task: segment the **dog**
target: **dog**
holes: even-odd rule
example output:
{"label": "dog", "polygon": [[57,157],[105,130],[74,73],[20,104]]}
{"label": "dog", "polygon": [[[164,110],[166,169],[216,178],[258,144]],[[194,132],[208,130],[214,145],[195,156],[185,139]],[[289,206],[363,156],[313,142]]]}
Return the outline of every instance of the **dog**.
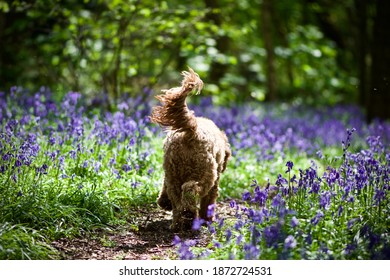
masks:
{"label": "dog", "polygon": [[230,146],[226,135],[209,119],[195,116],[194,112],[189,110],[186,103],[186,99],[195,89],[195,94],[199,94],[203,87],[203,82],[191,68],[187,71],[182,72],[183,79],[180,87],[163,90],[164,94],[156,96],[163,106],[155,106],[150,117],[152,123],[156,123],[165,128],[168,132],[163,144],[164,156],[163,167],[165,175],[162,189],[157,201],[158,205],[165,210],[173,212],[172,229],[176,231],[186,231],[192,228],[194,219],[202,219],[206,221],[213,221],[213,216],[208,215],[208,207],[216,202],[218,195],[218,187],[221,173],[225,171],[231,152]]}

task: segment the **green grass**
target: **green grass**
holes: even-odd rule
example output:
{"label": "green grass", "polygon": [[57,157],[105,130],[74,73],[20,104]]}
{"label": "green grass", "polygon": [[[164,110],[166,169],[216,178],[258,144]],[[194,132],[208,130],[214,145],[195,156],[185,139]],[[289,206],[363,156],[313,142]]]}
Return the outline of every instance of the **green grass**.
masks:
{"label": "green grass", "polygon": [[[143,142],[130,147],[124,144],[116,145],[98,145],[95,141],[86,137],[77,142],[68,140],[61,144],[48,145],[48,137],[39,131],[35,131],[40,148],[30,165],[22,165],[15,170],[17,152],[22,149],[23,141],[16,138],[8,144],[3,138],[1,145],[13,154],[12,160],[7,161],[6,171],[0,177],[0,190],[2,194],[0,200],[0,224],[2,228],[0,236],[0,244],[3,249],[0,259],[44,259],[57,258],[59,254],[52,254],[56,251],[48,245],[53,240],[63,237],[71,237],[79,236],[96,228],[124,223],[129,215],[129,209],[136,206],[155,205],[162,178],[161,164],[162,152],[160,140],[152,139],[152,135],[147,135],[143,138]],[[127,171],[122,170],[122,165],[126,163],[132,165],[132,169]],[[44,163],[47,167],[44,172],[37,171]],[[90,134],[92,127],[87,127],[86,135]],[[114,156],[116,160],[114,164],[109,162]],[[50,157],[53,152],[56,156]],[[149,155],[145,156],[146,151]]]}

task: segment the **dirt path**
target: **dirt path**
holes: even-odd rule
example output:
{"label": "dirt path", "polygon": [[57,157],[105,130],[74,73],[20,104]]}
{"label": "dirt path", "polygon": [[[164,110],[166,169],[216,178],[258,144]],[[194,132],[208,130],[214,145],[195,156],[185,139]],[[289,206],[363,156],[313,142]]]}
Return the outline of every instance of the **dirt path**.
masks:
{"label": "dirt path", "polygon": [[[52,244],[61,254],[64,259],[80,260],[85,259],[112,260],[112,259],[129,260],[171,259],[176,259],[176,249],[172,242],[175,234],[170,230],[171,217],[171,213],[163,211],[157,208],[149,211],[136,210],[139,215],[135,224],[129,223],[129,227],[125,228],[108,230],[96,232],[92,237],[78,238],[70,239],[64,238],[53,242]],[[199,246],[205,245],[209,242],[211,238],[206,229],[197,234],[191,233],[179,235],[182,239],[192,239],[196,240]],[[229,202],[219,202],[217,208],[219,213],[225,216],[233,216],[232,211],[229,206]]]}

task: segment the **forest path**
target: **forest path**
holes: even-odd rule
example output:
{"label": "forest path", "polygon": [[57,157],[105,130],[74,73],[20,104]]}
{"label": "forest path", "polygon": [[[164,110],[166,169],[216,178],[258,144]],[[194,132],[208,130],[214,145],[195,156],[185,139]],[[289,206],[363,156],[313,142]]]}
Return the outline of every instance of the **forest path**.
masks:
{"label": "forest path", "polygon": [[[63,259],[76,260],[88,260],[92,259],[103,260],[142,260],[165,259],[177,259],[176,248],[173,243],[174,236],[177,235],[182,239],[189,239],[196,240],[197,246],[206,246],[210,241],[212,237],[205,227],[198,232],[182,233],[178,234],[173,232],[170,227],[172,216],[170,212],[166,212],[157,207],[152,209],[135,209],[135,216],[134,221],[129,222],[127,226],[123,226],[116,228],[96,231],[92,234],[87,236],[70,239],[66,238],[62,238],[53,242],[52,246],[56,248],[60,253]],[[229,205],[229,201],[217,202],[217,213],[222,217],[234,217],[233,211]]]}

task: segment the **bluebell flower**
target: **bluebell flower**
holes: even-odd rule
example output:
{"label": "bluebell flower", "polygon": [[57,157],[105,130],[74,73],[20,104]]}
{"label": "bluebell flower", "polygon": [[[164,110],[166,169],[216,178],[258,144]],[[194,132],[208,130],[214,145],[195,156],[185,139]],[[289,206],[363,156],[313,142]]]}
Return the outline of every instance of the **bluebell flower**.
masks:
{"label": "bluebell flower", "polygon": [[295,183],[293,184],[297,183],[297,178],[295,174],[291,177],[290,182],[291,183]]}
{"label": "bluebell flower", "polygon": [[18,158],[15,162],[15,167],[19,167],[22,166],[22,163]]}
{"label": "bluebell flower", "polygon": [[232,231],[229,229],[228,228],[225,232],[226,241],[230,241],[230,240],[232,236]]}
{"label": "bluebell flower", "polygon": [[180,237],[176,235],[175,235],[173,240],[173,244],[175,245],[179,245],[181,241]]}
{"label": "bluebell flower", "polygon": [[128,111],[129,109],[129,107],[127,103],[126,102],[122,102],[120,103],[119,103],[117,107],[118,107],[118,110],[123,111]]}
{"label": "bluebell flower", "polygon": [[224,225],[225,219],[223,218],[219,218],[221,219],[217,219],[218,223],[218,228],[221,229]]}
{"label": "bluebell flower", "polygon": [[132,167],[131,166],[127,164],[123,164],[122,166],[122,170],[126,172],[133,170],[132,169]]}
{"label": "bluebell flower", "polygon": [[187,240],[183,242],[177,241],[180,240],[178,237],[175,240],[174,238],[174,242],[178,248],[178,254],[180,259],[183,260],[191,260],[195,258],[195,255],[190,251],[191,246],[195,246],[196,244],[197,243],[193,240]]}
{"label": "bluebell flower", "polygon": [[375,152],[376,153],[380,154],[383,152],[384,148],[382,141],[380,136],[368,136],[366,139],[366,141],[368,144],[371,150]]}
{"label": "bluebell flower", "polygon": [[281,174],[278,174],[278,177],[276,181],[275,185],[280,186],[284,186],[288,184],[288,183],[287,179],[283,178]]}
{"label": "bluebell flower", "polygon": [[8,161],[11,157],[12,159],[13,155],[9,153],[5,153],[2,157],[3,162],[4,161]]}
{"label": "bluebell flower", "polygon": [[331,201],[331,192],[327,191],[323,191],[320,195],[319,200],[320,208],[324,209],[325,210],[329,209]]}
{"label": "bluebell flower", "polygon": [[287,169],[286,173],[290,172],[292,169],[293,165],[294,165],[292,161],[289,161],[286,163]]}
{"label": "bluebell flower", "polygon": [[52,136],[48,139],[50,140],[48,141],[50,145],[55,145],[56,141],[56,138]]}
{"label": "bluebell flower", "polygon": [[324,215],[322,211],[318,210],[317,213],[314,218],[311,219],[311,224],[316,225],[318,224],[321,219]]}
{"label": "bluebell flower", "polygon": [[61,156],[57,159],[59,160],[59,164],[62,165],[64,164],[64,160],[66,159],[62,156]]}
{"label": "bluebell flower", "polygon": [[379,205],[381,202],[382,201],[386,198],[386,192],[382,189],[378,188],[380,187],[375,187],[374,191],[374,195],[373,197],[374,203],[375,205]]}
{"label": "bluebell flower", "polygon": [[259,188],[259,187],[258,183],[256,179],[253,179],[252,181],[252,185],[251,183],[250,187],[254,187]]}
{"label": "bluebell flower", "polygon": [[347,244],[347,246],[346,246],[344,251],[346,255],[349,255],[353,253],[357,248],[357,246],[356,242],[352,242],[354,243]]}
{"label": "bluebell flower", "polygon": [[36,174],[47,174],[48,165],[46,164],[44,164],[40,167],[36,168]]}
{"label": "bluebell flower", "polygon": [[75,159],[76,157],[76,151],[72,150],[69,152],[69,155],[71,159]]}
{"label": "bluebell flower", "polygon": [[208,206],[207,211],[207,217],[209,218],[214,216],[215,209],[216,205],[214,204],[212,204]]}
{"label": "bluebell flower", "polygon": [[245,191],[242,196],[242,199],[245,201],[247,201],[251,199],[251,195],[249,191]]}
{"label": "bluebell flower", "polygon": [[337,213],[339,217],[340,215],[341,217],[341,215],[343,211],[343,206],[341,205],[339,205]]}
{"label": "bluebell flower", "polygon": [[208,229],[211,234],[215,234],[216,232],[216,230],[214,226],[210,223],[208,223]]}
{"label": "bluebell flower", "polygon": [[241,243],[243,239],[243,236],[240,234],[241,235],[237,236],[236,241],[236,245],[242,244]]}
{"label": "bluebell flower", "polygon": [[305,238],[305,242],[309,245],[311,245],[313,240],[312,239],[312,235],[309,233]]}
{"label": "bluebell flower", "polygon": [[132,137],[129,142],[130,147],[131,146],[134,146],[135,142],[135,139]]}
{"label": "bluebell flower", "polygon": [[280,235],[280,225],[279,223],[266,227],[264,230],[264,238],[268,247],[277,247],[277,243],[279,239]]}
{"label": "bluebell flower", "polygon": [[236,230],[240,230],[242,227],[243,225],[244,227],[244,222],[241,220],[237,220],[234,226],[234,227]]}
{"label": "bluebell flower", "polygon": [[265,218],[263,211],[253,210],[250,217],[253,222],[259,224],[263,223],[263,222]]}
{"label": "bluebell flower", "polygon": [[260,251],[259,246],[255,245],[251,243],[246,243],[245,245],[244,243],[245,259],[249,260],[258,259],[260,255]]}
{"label": "bluebell flower", "polygon": [[299,221],[294,215],[291,220],[291,227],[294,228],[299,225]]}
{"label": "bluebell flower", "polygon": [[114,168],[112,168],[112,173],[116,175],[116,179],[120,179],[121,177],[121,176],[118,170]]}
{"label": "bluebell flower", "polygon": [[323,154],[321,150],[318,150],[316,153],[317,156],[321,159],[325,158],[324,157]]}
{"label": "bluebell flower", "polygon": [[268,190],[266,189],[261,190],[260,188],[256,188],[254,194],[254,196],[253,201],[258,203],[260,206],[264,206],[268,197]]}
{"label": "bluebell flower", "polygon": [[329,171],[324,173],[324,177],[326,181],[329,186],[333,186],[337,181],[340,177],[340,175],[336,169],[329,167],[326,169]]}
{"label": "bluebell flower", "polygon": [[311,190],[310,188],[309,193],[313,193],[318,194],[318,193],[320,189],[320,183],[317,181],[313,182],[311,185]]}
{"label": "bluebell flower", "polygon": [[101,167],[101,162],[97,161],[94,163],[94,169],[96,173],[98,173]]}
{"label": "bluebell flower", "polygon": [[276,208],[284,205],[284,201],[280,193],[278,193],[272,200],[272,204],[271,202],[272,207]]}
{"label": "bluebell flower", "polygon": [[196,231],[200,229],[203,223],[204,225],[205,221],[205,220],[198,218],[197,218],[193,220],[192,230],[195,230]]}
{"label": "bluebell flower", "polygon": [[284,242],[284,248],[287,249],[292,249],[296,247],[297,246],[297,242],[293,236],[291,235],[287,236],[287,237]]}

